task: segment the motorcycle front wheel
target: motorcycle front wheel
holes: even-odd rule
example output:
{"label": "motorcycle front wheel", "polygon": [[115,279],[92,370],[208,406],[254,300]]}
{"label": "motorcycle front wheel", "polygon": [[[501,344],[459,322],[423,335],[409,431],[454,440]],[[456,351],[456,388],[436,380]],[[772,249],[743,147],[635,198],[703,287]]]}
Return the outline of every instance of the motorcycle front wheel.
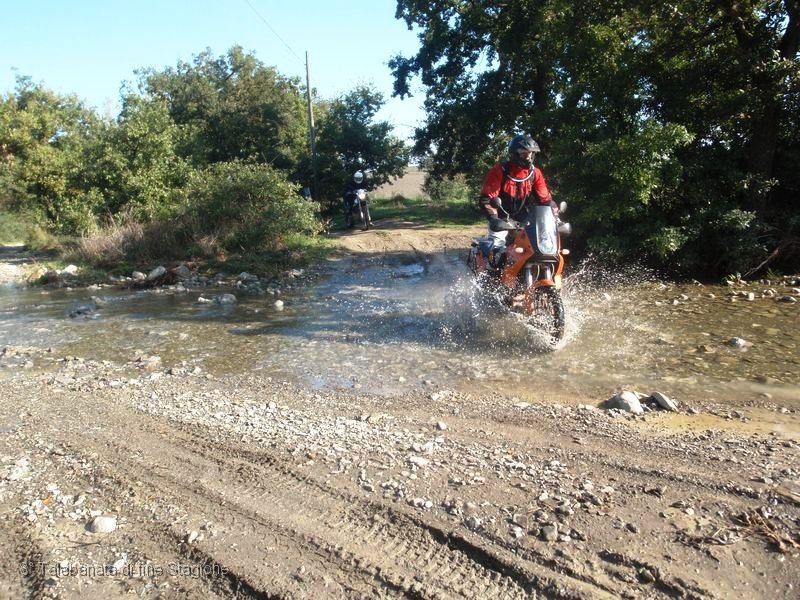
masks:
{"label": "motorcycle front wheel", "polygon": [[545,341],[549,349],[554,349],[564,337],[566,326],[566,315],[563,300],[559,290],[554,287],[542,287],[533,290],[533,294],[530,318],[530,323],[545,335]]}
{"label": "motorcycle front wheel", "polygon": [[371,222],[368,205],[365,203],[360,206],[362,226],[363,224],[363,230],[368,230],[371,224]]}

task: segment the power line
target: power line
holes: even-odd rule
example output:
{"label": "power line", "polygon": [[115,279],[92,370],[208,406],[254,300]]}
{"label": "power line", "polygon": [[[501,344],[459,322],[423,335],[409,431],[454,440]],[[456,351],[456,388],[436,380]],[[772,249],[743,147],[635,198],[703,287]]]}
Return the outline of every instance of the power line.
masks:
{"label": "power line", "polygon": [[303,59],[297,55],[297,54],[291,47],[288,43],[283,40],[280,36],[271,26],[268,22],[258,11],[249,0],[245,0],[246,3],[256,15],[267,27],[275,36],[279,40],[284,44],[284,45],[298,61],[303,62]]}

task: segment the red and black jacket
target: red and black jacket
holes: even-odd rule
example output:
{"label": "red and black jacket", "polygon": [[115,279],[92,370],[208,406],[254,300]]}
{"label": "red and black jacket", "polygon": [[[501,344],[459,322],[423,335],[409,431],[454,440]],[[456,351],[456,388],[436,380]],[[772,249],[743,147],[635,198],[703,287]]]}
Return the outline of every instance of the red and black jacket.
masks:
{"label": "red and black jacket", "polygon": [[499,197],[502,201],[503,208],[514,220],[523,220],[531,203],[550,204],[552,198],[541,170],[535,167],[531,170],[519,166],[510,161],[504,161],[493,166],[488,172],[484,180],[480,195],[480,204],[490,218],[497,216],[497,210],[488,204],[489,199]]}

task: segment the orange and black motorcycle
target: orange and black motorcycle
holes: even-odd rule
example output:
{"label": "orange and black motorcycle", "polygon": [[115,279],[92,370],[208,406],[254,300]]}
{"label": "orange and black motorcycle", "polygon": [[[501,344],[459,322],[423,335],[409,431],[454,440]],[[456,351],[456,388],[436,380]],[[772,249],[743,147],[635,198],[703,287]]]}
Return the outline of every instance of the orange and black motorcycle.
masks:
{"label": "orange and black motorcycle", "polygon": [[[571,234],[571,225],[560,220],[549,205],[535,205],[530,207],[525,222],[514,221],[502,207],[500,201],[496,198],[494,205],[505,218],[494,220],[493,232],[507,231],[506,237],[489,235],[474,239],[468,255],[468,263],[483,299],[496,303],[521,316],[528,325],[541,332],[549,349],[554,349],[563,338],[566,325],[565,309],[561,293],[564,258],[570,252],[562,247],[561,236]],[[559,215],[566,211],[566,203],[562,202],[559,207]]]}

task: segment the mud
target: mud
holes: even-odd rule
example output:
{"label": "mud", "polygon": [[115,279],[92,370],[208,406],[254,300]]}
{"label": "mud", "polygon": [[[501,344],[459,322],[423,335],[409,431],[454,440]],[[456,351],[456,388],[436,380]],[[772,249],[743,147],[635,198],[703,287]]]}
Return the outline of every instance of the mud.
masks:
{"label": "mud", "polygon": [[[412,381],[392,393],[304,384],[301,379],[247,372],[212,373],[205,369],[171,368],[167,365],[94,359],[87,345],[80,355],[37,344],[3,347],[0,392],[0,596],[12,598],[344,598],[798,598],[797,575],[800,558],[800,471],[797,418],[798,402],[792,367],[777,370],[784,378],[768,392],[709,396],[705,385],[688,386],[681,413],[650,412],[638,417],[603,410],[565,382],[523,399],[509,389],[491,393],[486,386],[443,388],[434,382]],[[404,254],[411,256],[465,247],[473,232],[428,231],[386,223],[381,231],[342,234],[340,260]],[[106,534],[89,531],[96,516],[114,517],[116,527]],[[607,386],[604,357],[597,357],[597,374]]]}

